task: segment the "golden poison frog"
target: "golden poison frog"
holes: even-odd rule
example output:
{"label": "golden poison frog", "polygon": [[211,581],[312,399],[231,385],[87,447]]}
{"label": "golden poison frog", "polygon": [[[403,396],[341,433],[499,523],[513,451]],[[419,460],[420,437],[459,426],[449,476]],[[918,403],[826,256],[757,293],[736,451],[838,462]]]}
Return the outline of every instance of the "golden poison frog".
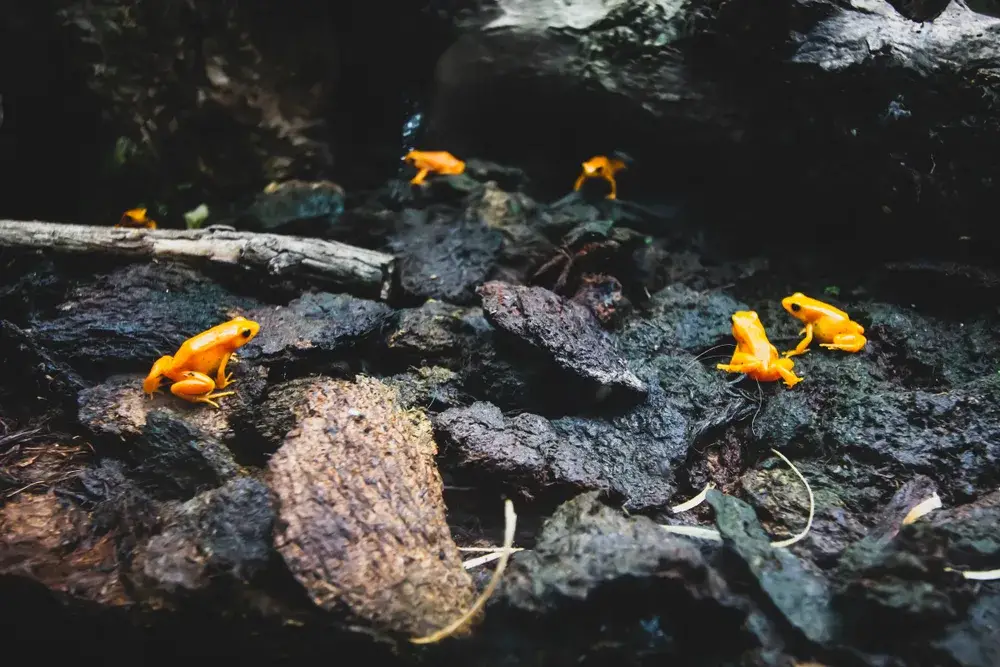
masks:
{"label": "golden poison frog", "polygon": [[212,393],[233,384],[230,374],[226,375],[226,366],[235,351],[255,337],[259,330],[259,324],[240,316],[201,333],[185,341],[174,356],[166,355],[157,360],[143,383],[143,391],[150,395],[158,391],[163,378],[173,381],[170,387],[171,393],[187,401],[205,403],[219,408],[214,399],[234,394],[234,391]]}
{"label": "golden poison frog", "polygon": [[729,364],[717,364],[718,369],[734,373],[743,373],[759,381],[767,382],[781,380],[790,388],[803,380],[792,372],[795,363],[791,359],[780,357],[775,347],[770,342],[756,311],[738,311],[732,315],[732,333],[738,344]]}
{"label": "golden poison frog", "polygon": [[821,342],[821,347],[849,352],[860,352],[865,346],[867,341],[863,334],[865,329],[859,324],[851,320],[848,314],[830,305],[811,298],[799,292],[782,299],[782,305],[786,311],[806,325],[798,334],[806,334],[794,349],[785,353],[785,357],[800,355],[806,352],[814,337]]}

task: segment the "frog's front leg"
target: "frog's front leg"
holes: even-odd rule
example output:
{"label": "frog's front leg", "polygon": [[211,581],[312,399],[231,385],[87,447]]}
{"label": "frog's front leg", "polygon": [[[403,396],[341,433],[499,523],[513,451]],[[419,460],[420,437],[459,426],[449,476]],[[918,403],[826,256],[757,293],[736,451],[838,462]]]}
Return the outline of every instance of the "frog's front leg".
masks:
{"label": "frog's front leg", "polygon": [[226,374],[226,368],[227,365],[233,356],[232,352],[223,355],[216,376],[215,383],[215,387],[221,389],[233,384],[235,381],[231,380],[233,373]]}
{"label": "frog's front leg", "polygon": [[418,185],[422,184],[425,180],[430,171],[429,169],[425,168],[424,169],[420,169],[416,176],[410,181],[412,185]]}
{"label": "frog's front leg", "polygon": [[794,364],[788,357],[775,361],[775,369],[784,382],[787,387],[791,388],[803,380],[804,378],[796,375],[792,370]]}
{"label": "frog's front leg", "polygon": [[833,349],[856,353],[860,351],[864,348],[867,341],[863,335],[855,333],[843,333],[835,335],[832,343],[821,344],[821,347],[828,349]]}
{"label": "frog's front leg", "polygon": [[170,368],[173,363],[173,357],[169,355],[164,355],[156,361],[143,383],[143,387],[144,393],[151,396],[159,391],[160,386],[166,371]]}
{"label": "frog's front leg", "polygon": [[812,323],[808,323],[800,333],[805,333],[805,337],[801,339],[797,346],[792,350],[784,353],[784,357],[786,358],[803,354],[806,352],[813,339],[813,330],[814,326]]}
{"label": "frog's front leg", "polygon": [[611,189],[610,193],[605,197],[612,200],[616,199],[617,195],[617,190],[616,181],[614,177],[610,175],[606,175],[605,178],[609,182]]}
{"label": "frog's front leg", "polygon": [[761,367],[760,361],[752,355],[740,352],[735,352],[729,364],[717,364],[717,369],[733,373],[748,373]]}
{"label": "frog's front leg", "polygon": [[213,399],[235,394],[233,391],[212,393],[216,388],[215,382],[205,374],[193,371],[184,373],[184,379],[172,384],[171,391],[174,395],[190,402],[201,402],[209,404],[216,408],[221,407]]}

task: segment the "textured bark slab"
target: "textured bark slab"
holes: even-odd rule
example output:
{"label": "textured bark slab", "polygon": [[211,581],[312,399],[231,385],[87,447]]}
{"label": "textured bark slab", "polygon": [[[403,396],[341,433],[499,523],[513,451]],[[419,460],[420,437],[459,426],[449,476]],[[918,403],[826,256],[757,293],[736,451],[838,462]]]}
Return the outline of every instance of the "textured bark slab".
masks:
{"label": "textured bark slab", "polygon": [[429,421],[420,413],[401,410],[396,391],[373,379],[361,377],[355,382],[323,380],[286,385],[285,396],[274,396],[276,409],[290,410],[296,424],[270,462],[271,484],[278,501],[276,544],[287,565],[318,606],[332,610],[342,608],[382,629],[413,635],[425,635],[447,625],[471,606],[474,591],[445,521],[442,482],[433,459],[436,449]]}

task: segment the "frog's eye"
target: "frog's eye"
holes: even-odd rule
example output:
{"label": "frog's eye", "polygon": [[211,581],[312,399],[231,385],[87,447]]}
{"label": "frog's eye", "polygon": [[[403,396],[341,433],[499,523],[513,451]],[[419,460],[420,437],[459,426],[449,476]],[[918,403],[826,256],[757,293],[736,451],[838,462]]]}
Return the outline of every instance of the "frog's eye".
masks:
{"label": "frog's eye", "polygon": [[794,301],[791,305],[791,307],[792,311],[796,312],[800,311],[802,306],[798,303]]}
{"label": "frog's eye", "polygon": [[252,333],[250,329],[244,329],[239,333],[245,338],[250,338],[251,334]]}

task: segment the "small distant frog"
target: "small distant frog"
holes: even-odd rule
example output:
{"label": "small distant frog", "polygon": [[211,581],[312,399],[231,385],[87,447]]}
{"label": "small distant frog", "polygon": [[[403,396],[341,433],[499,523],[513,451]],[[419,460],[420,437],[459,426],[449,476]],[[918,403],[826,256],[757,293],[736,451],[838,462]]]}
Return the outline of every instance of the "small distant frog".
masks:
{"label": "small distant frog", "polygon": [[805,326],[798,334],[806,334],[794,349],[784,353],[785,358],[800,355],[806,352],[814,337],[821,341],[821,347],[855,353],[861,351],[865,346],[867,341],[863,334],[865,329],[859,324],[851,320],[848,314],[830,305],[811,298],[799,292],[782,299],[782,307],[794,317],[803,322]]}
{"label": "small distant frog", "polygon": [[732,332],[737,344],[736,349],[729,364],[718,364],[717,368],[728,372],[743,373],[757,380],[765,382],[783,380],[787,387],[791,388],[804,379],[793,373],[794,362],[790,359],[780,357],[776,349],[769,340],[756,311],[737,311],[732,316]]}
{"label": "small distant frog", "polygon": [[409,182],[413,185],[419,185],[424,182],[428,174],[432,172],[443,175],[459,175],[464,173],[466,165],[464,161],[460,160],[448,152],[442,151],[427,152],[423,151],[410,151],[404,158],[405,163],[414,165],[419,171]]}
{"label": "small distant frog", "polygon": [[583,170],[574,185],[574,191],[579,191],[587,179],[594,178],[603,178],[610,184],[611,190],[606,199],[617,199],[617,188],[615,174],[620,171],[626,169],[626,163],[623,159],[611,158],[602,155],[593,157],[582,164]]}
{"label": "small distant frog", "polygon": [[157,360],[143,383],[144,392],[151,395],[159,390],[163,378],[174,381],[169,388],[172,394],[190,402],[210,404],[216,408],[220,407],[214,399],[234,394],[234,391],[213,393],[217,389],[222,389],[234,383],[231,379],[232,374],[226,374],[226,366],[235,351],[254,338],[260,329],[258,323],[240,316],[194,336],[183,343],[174,356],[166,355]]}
{"label": "small distant frog", "polygon": [[144,228],[153,230],[157,229],[157,223],[153,220],[147,217],[147,209],[143,208],[138,208],[125,211],[118,224],[115,225],[116,228]]}

